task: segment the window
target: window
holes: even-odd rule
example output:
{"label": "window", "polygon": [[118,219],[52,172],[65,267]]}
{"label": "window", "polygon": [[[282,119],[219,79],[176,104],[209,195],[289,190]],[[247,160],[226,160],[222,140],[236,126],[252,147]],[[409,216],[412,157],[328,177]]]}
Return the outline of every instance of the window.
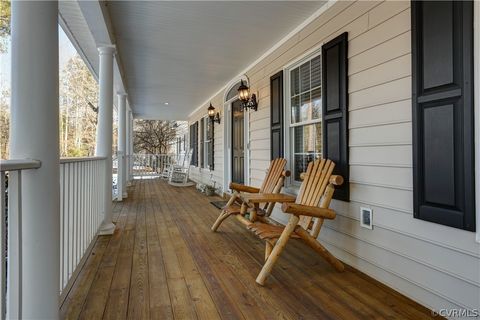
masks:
{"label": "window", "polygon": [[201,132],[202,136],[201,137],[201,144],[202,168],[207,168],[214,171],[213,160],[213,139],[214,131],[213,122],[208,118],[210,117],[206,117],[201,120],[201,127],[202,125]]}
{"label": "window", "polygon": [[226,96],[225,101],[228,101],[236,97],[237,97],[238,93],[238,87],[239,89],[241,82],[240,84],[240,81],[234,85],[228,92]]}
{"label": "window", "polygon": [[[309,162],[321,158],[327,158],[336,163],[333,173],[342,176],[344,180],[343,186],[336,188],[333,198],[349,202],[349,164],[348,131],[348,33],[345,32],[322,45],[321,49],[312,54],[295,65],[285,70],[285,98],[286,102],[285,117],[287,151],[291,165],[293,185],[299,185],[301,173],[306,171]],[[272,117],[276,116],[272,111]]]}
{"label": "window", "polygon": [[293,180],[299,182],[301,173],[306,171],[308,163],[314,160],[322,157],[322,99],[321,76],[321,57],[318,52],[314,57],[302,62],[287,71],[287,76],[289,85],[287,95],[287,111],[290,116],[289,124],[290,144],[290,160],[293,165],[292,170],[293,176]]}

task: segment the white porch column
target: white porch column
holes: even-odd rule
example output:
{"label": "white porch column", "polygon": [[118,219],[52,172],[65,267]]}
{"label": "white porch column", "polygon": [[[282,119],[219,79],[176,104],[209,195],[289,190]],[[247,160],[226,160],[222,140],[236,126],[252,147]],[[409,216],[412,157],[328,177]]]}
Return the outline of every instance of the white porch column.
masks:
{"label": "white porch column", "polygon": [[130,161],[130,153],[129,149],[130,139],[130,134],[129,136],[130,128],[129,115],[130,109],[128,105],[127,104],[126,113],[126,137],[125,141],[126,145],[126,150],[125,171],[125,187],[131,186],[130,185],[130,177],[129,173]]}
{"label": "white porch column", "polygon": [[126,144],[126,124],[127,126],[126,94],[124,93],[118,93],[118,144],[117,148],[118,152],[118,180],[117,184],[118,188],[118,195],[117,200],[121,202],[122,198],[127,198],[126,183],[126,157],[127,153]]}
{"label": "white porch column", "polygon": [[[59,302],[60,218],[59,161],[59,87],[58,70],[59,66],[58,53],[58,5],[57,1],[41,2],[11,1],[12,41],[12,69],[11,82],[12,88],[10,142],[10,158],[15,159],[27,158],[41,160],[41,169],[22,171],[22,222],[21,251],[15,247],[9,247],[10,252],[20,252],[22,261],[19,309],[19,315],[11,304],[16,304],[15,297],[9,300],[10,308],[7,318],[38,319],[59,319]],[[16,279],[19,269],[9,269],[9,279]]]}
{"label": "white porch column", "polygon": [[134,160],[134,153],[133,144],[134,140],[133,133],[133,129],[134,125],[133,116],[132,110],[129,110],[129,114],[128,118],[129,124],[129,144],[127,147],[129,150],[130,156],[129,173],[129,177],[130,181],[133,180],[133,172]]}
{"label": "white porch column", "polygon": [[105,174],[105,180],[106,186],[104,202],[104,220],[100,230],[100,234],[105,235],[114,234],[115,226],[112,222],[112,164],[113,122],[113,62],[115,51],[113,46],[98,47],[100,57],[99,68],[99,107],[97,131],[97,136],[96,155],[106,157]]}

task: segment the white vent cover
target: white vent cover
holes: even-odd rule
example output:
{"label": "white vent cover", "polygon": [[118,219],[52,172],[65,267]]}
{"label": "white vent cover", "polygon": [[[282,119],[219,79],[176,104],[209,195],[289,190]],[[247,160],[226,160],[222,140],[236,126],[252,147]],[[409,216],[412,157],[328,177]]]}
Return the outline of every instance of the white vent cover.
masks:
{"label": "white vent cover", "polygon": [[361,207],[360,210],[360,223],[361,227],[367,228],[369,229],[373,229],[373,220],[372,209],[368,208]]}

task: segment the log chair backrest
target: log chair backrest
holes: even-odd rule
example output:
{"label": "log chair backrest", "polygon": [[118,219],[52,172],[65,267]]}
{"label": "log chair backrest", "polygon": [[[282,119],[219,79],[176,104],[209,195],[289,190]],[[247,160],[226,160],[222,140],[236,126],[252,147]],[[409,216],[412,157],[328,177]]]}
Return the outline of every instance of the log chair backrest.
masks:
{"label": "log chair backrest", "polygon": [[[333,161],[326,159],[319,159],[309,163],[306,173],[303,176],[303,180],[295,203],[310,206],[319,206],[322,208],[328,208],[332,198],[334,190],[334,185],[340,185],[343,181],[342,177],[338,176],[332,175],[335,164]],[[305,229],[310,231],[313,237],[317,237],[324,219],[317,219],[307,216],[301,216],[300,220],[298,224]]]}
{"label": "log chair backrest", "polygon": [[272,193],[279,192],[279,183],[281,183],[280,188],[283,186],[283,180],[285,176],[285,172],[284,169],[286,165],[287,161],[283,158],[277,158],[272,160],[266,176],[260,188],[260,193]]}

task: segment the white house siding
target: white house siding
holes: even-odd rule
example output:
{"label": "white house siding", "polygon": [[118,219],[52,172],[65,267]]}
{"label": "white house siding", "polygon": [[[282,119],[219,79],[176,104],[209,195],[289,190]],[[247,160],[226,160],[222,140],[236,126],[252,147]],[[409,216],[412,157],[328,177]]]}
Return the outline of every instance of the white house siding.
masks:
{"label": "white house siding", "polygon": [[[411,75],[411,14],[409,1],[363,2],[337,2],[321,15],[247,72],[251,82],[251,88],[259,93],[259,111],[250,113],[250,185],[260,185],[269,162],[270,150],[269,106],[270,98],[269,77],[310,50],[346,31],[349,33],[349,118],[350,182],[351,202],[334,201],[332,206],[338,213],[336,220],[325,222],[319,239],[340,259],[431,309],[450,308],[480,308],[480,245],[475,240],[475,233],[427,222],[413,218],[412,172]],[[223,179],[223,114],[222,110],[222,125],[215,125],[215,179]],[[361,228],[358,217],[361,206],[373,209],[374,230]],[[190,122],[196,121],[206,113],[207,105],[191,116]],[[224,92],[220,92],[212,101],[216,108],[221,108]],[[277,209],[273,216],[283,222],[286,217]],[[194,170],[196,179],[199,172]]]}

